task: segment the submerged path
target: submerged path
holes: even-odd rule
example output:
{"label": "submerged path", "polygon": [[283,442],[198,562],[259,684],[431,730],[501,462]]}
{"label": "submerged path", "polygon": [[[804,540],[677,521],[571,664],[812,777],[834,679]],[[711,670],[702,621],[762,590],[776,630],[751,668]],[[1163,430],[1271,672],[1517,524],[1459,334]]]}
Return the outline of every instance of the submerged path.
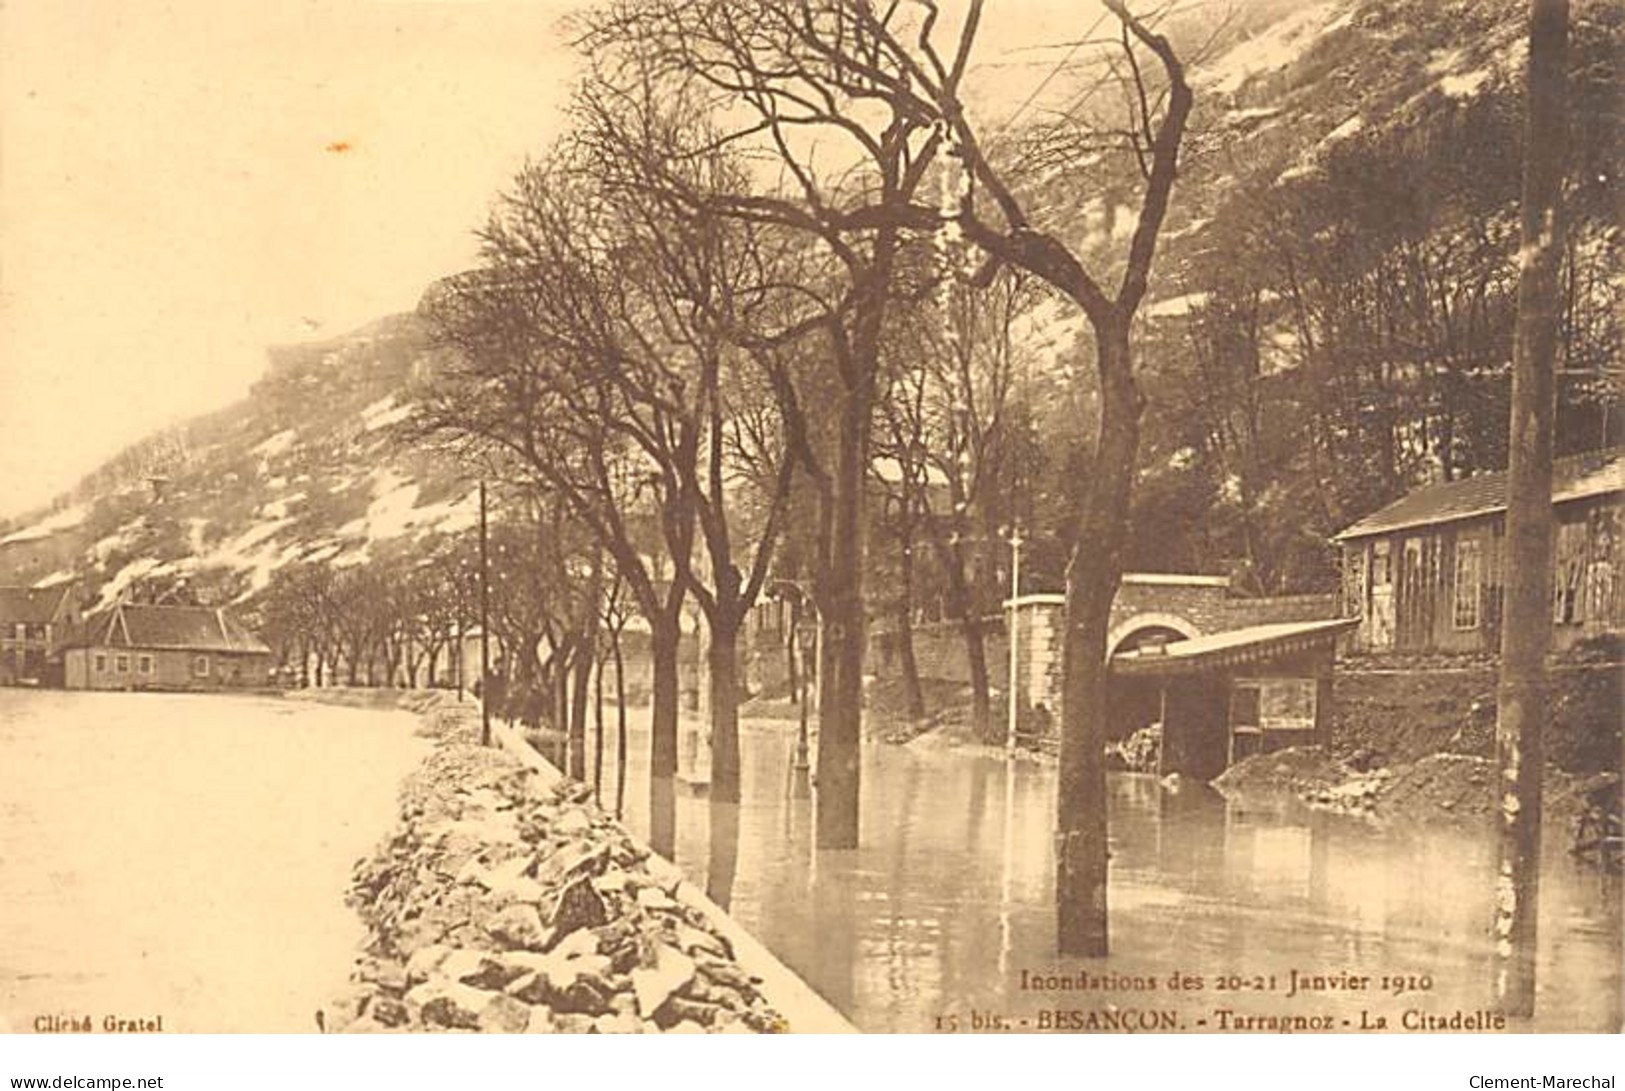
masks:
{"label": "submerged path", "polygon": [[[1428,1019],[1476,1021],[1493,1005],[1490,925],[1495,855],[1490,832],[1404,827],[1383,833],[1353,819],[1290,805],[1262,806],[1226,800],[1204,785],[1167,792],[1151,776],[1110,775],[1112,955],[1104,959],[1064,959],[1054,955],[1053,891],[1054,767],[933,746],[929,737],[909,746],[867,742],[862,750],[863,834],[857,851],[814,851],[814,802],[789,791],[795,731],[791,723],[747,722],[742,729],[743,803],[718,807],[679,789],[662,821],[651,823],[646,712],[636,710],[628,756],[627,824],[640,835],[659,825],[675,831],[675,861],[745,928],[863,1031],[971,1029],[992,1015],[1016,1029],[1114,1029],[1109,1020],[1130,1017],[1129,1029],[1236,1030],[1245,1022],[1231,1017],[1329,1019],[1323,1030],[1425,1029]],[[1536,1019],[1507,1029],[1612,1032],[1621,1026],[1621,878],[1573,862],[1560,848],[1546,853],[1541,884],[1540,995]],[[1294,990],[1293,974],[1328,977],[1327,986]],[[605,761],[605,798],[614,801],[614,752]]]}
{"label": "submerged path", "polygon": [[260,697],[0,690],[0,1023],[0,1028],[27,1032],[43,1017],[91,1018],[99,1031],[108,1016],[134,1021],[162,1016],[164,1031],[312,1031],[314,1012],[344,980],[363,929],[343,899],[352,866],[393,823],[398,782],[427,750],[410,713],[356,709]]}

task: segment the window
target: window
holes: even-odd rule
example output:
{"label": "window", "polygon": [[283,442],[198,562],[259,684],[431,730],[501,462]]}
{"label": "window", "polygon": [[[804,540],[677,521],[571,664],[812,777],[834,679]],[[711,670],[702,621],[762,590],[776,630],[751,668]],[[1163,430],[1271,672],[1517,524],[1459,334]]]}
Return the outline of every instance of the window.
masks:
{"label": "window", "polygon": [[1477,629],[1480,623],[1480,602],[1482,579],[1482,546],[1480,540],[1473,538],[1461,538],[1456,541],[1452,616],[1454,629],[1461,631]]}
{"label": "window", "polygon": [[1314,678],[1271,678],[1235,681],[1231,699],[1231,724],[1254,724],[1265,731],[1313,731],[1316,721],[1317,687]]}
{"label": "window", "polygon": [[1575,522],[1558,524],[1554,568],[1553,623],[1558,624],[1577,624],[1584,621],[1583,578],[1585,567],[1586,523]]}
{"label": "window", "polygon": [[116,671],[119,673],[128,673],[130,665],[129,656],[126,654],[118,654],[115,658]]}
{"label": "window", "polygon": [[1589,562],[1587,566],[1585,597],[1588,620],[1594,625],[1605,627],[1620,620],[1622,603],[1618,590],[1618,577],[1620,530],[1620,511],[1605,508],[1593,511],[1589,519]]}
{"label": "window", "polygon": [[148,654],[143,654],[138,657],[138,673],[145,675],[150,675],[153,673],[154,665],[153,655]]}
{"label": "window", "polygon": [[94,656],[94,668],[97,673],[105,673],[107,670],[107,655],[99,653]]}
{"label": "window", "polygon": [[1344,547],[1344,572],[1342,617],[1364,617],[1366,613],[1366,597],[1365,592],[1367,560],[1367,543],[1361,542],[1352,547]]}
{"label": "window", "polygon": [[1315,725],[1316,703],[1316,685],[1313,679],[1288,678],[1267,680],[1262,684],[1260,699],[1260,726],[1267,730],[1313,730]]}
{"label": "window", "polygon": [[206,678],[209,674],[209,658],[205,655],[196,655],[193,661],[193,673],[195,677]]}
{"label": "window", "polygon": [[1386,540],[1380,540],[1373,544],[1373,549],[1370,581],[1373,587],[1390,585],[1392,579],[1390,567],[1391,543]]}

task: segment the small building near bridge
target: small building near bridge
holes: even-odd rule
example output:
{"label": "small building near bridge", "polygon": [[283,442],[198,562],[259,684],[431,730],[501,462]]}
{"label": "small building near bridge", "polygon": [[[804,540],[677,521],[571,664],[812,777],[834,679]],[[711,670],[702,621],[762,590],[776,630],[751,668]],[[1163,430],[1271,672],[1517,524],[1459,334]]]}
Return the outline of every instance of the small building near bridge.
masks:
{"label": "small building near bridge", "polygon": [[88,619],[65,653],[65,682],[69,689],[112,690],[225,690],[262,688],[270,684],[273,661],[271,648],[223,608],[122,603]]}
{"label": "small building near bridge", "polygon": [[1115,653],[1110,660],[1110,699],[1114,706],[1154,701],[1161,730],[1158,772],[1209,780],[1245,757],[1290,746],[1322,745],[1330,740],[1333,670],[1338,638],[1355,626],[1353,618],[1265,624],[1168,642],[1153,642]]}

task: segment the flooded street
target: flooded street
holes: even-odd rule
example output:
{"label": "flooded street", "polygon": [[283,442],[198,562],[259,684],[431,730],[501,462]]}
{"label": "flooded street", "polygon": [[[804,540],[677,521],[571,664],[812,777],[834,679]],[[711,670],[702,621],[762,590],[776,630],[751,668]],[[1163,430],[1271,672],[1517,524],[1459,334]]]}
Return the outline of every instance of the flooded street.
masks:
{"label": "flooded street", "polygon": [[0,1018],[14,1031],[28,1031],[40,1016],[89,1017],[101,1030],[103,1018],[162,1019],[164,1031],[313,1031],[313,1012],[345,981],[362,927],[343,900],[352,864],[390,828],[399,780],[426,751],[412,715],[253,697],[0,690]]}
{"label": "flooded street", "polygon": [[[871,744],[864,751],[862,845],[856,852],[812,852],[812,801],[788,797],[794,730],[790,724],[751,724],[742,733],[745,803],[714,810],[705,800],[679,790],[674,802],[676,862],[744,925],[864,1031],[925,1031],[997,1021],[1014,1029],[1038,1030],[1061,1019],[1125,1019],[1129,1029],[1234,1030],[1247,1015],[1325,1020],[1325,1030],[1428,1029],[1427,1019],[1476,1018],[1491,1006],[1490,901],[1495,852],[1489,839],[1440,832],[1386,837],[1350,819],[1294,808],[1292,813],[1250,812],[1203,788],[1168,794],[1149,776],[1111,776],[1111,958],[1058,961],[1052,950],[1054,769],[974,754]],[[1533,1029],[1614,1031],[1621,1021],[1620,883],[1549,849],[1543,878],[1538,1012]],[[646,734],[634,729],[629,754],[628,822],[642,836],[650,836]],[[613,805],[614,752],[604,762],[604,795]]]}

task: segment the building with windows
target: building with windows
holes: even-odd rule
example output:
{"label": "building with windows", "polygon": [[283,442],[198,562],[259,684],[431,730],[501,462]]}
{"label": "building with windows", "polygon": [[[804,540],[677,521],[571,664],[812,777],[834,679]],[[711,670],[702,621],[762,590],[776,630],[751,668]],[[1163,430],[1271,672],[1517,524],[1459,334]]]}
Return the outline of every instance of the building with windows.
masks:
{"label": "building with windows", "polygon": [[0,684],[60,685],[63,665],[62,647],[78,619],[72,583],[61,583],[48,588],[0,587]]}
{"label": "building with windows", "polygon": [[199,606],[119,604],[87,620],[64,654],[66,687],[96,690],[213,690],[258,688],[270,685],[273,662],[270,647],[223,609]]}
{"label": "building with windows", "polygon": [[[1335,537],[1343,556],[1342,613],[1359,621],[1352,640],[1354,652],[1493,654],[1499,649],[1503,568],[1506,474],[1499,471],[1423,487],[1354,523]],[[1625,597],[1620,590],[1621,534],[1625,529],[1625,446],[1556,460],[1553,485],[1554,528],[1553,645],[1562,652],[1589,636],[1625,629]]]}

